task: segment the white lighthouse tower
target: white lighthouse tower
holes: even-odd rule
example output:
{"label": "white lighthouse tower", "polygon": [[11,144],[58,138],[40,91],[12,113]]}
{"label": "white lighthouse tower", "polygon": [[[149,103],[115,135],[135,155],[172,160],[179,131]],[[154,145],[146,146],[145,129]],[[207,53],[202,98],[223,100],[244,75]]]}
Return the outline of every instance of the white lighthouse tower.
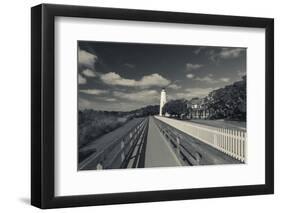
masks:
{"label": "white lighthouse tower", "polygon": [[167,100],[166,97],[166,92],[164,88],[163,88],[161,92],[160,100],[160,104],[159,115],[162,116],[163,116],[163,112],[162,111],[165,104]]}

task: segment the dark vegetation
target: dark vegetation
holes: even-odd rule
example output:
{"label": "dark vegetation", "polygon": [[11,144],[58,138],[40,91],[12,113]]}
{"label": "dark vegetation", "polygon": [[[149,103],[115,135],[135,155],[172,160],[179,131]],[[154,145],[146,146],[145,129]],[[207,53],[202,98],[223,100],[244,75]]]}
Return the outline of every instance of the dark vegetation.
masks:
{"label": "dark vegetation", "polygon": [[[207,119],[221,119],[241,121],[246,121],[246,76],[244,76],[241,81],[236,82],[223,88],[218,89],[211,92],[204,98],[194,98],[190,100],[181,99],[179,100],[172,100],[168,102],[164,105],[164,112],[169,114],[170,116],[179,118],[186,117],[190,118],[192,114],[195,110],[201,111],[207,111],[208,115]],[[196,106],[195,108],[191,106]]]}
{"label": "dark vegetation", "polygon": [[159,114],[159,105],[151,105],[135,110],[127,112],[105,111],[99,111],[88,109],[79,112],[78,120],[78,124],[79,132],[78,130],[79,138],[79,148],[83,147],[93,141],[105,134],[110,132],[116,129],[135,117],[142,117],[150,115],[154,115]]}
{"label": "dark vegetation", "polygon": [[151,115],[158,115],[159,113],[159,105],[148,105],[148,106],[135,110],[129,112],[129,114],[133,115],[133,117],[143,117]]}
{"label": "dark vegetation", "polygon": [[189,111],[191,106],[190,103],[190,101],[183,99],[179,99],[177,100],[172,100],[168,102],[164,105],[163,110],[166,114],[167,113],[173,117],[175,117],[180,118],[182,114],[188,114]]}
{"label": "dark vegetation", "polygon": [[112,131],[113,130],[127,122],[127,121],[131,119],[131,117],[130,116],[123,113],[113,112],[100,111],[90,110],[85,110],[83,111],[79,111],[79,147],[81,147],[96,139],[102,135]]}
{"label": "dark vegetation", "polygon": [[246,76],[244,76],[242,80],[234,83],[225,87],[211,92],[207,97],[205,103],[207,109],[209,109],[213,112],[211,118],[214,119],[219,119],[224,118],[229,120],[233,120],[246,121]]}

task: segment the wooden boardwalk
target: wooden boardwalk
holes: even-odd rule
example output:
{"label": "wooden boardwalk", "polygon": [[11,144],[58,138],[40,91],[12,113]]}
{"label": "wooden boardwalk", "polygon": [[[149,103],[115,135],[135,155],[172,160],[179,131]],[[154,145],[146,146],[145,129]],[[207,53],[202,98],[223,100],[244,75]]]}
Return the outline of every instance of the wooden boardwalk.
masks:
{"label": "wooden boardwalk", "polygon": [[148,132],[146,149],[145,156],[145,167],[164,167],[181,166],[180,162],[171,147],[168,143],[163,137],[155,123],[153,117],[149,117],[149,127]]}
{"label": "wooden boardwalk", "polygon": [[[108,134],[103,136],[98,141],[85,147],[86,151],[94,149],[93,153],[79,164],[79,170],[104,169],[139,168],[166,167],[205,165],[234,164],[241,163],[240,151],[244,155],[241,148],[243,137],[235,131],[233,136],[231,131],[221,131],[215,127],[201,125],[157,116],[151,117],[135,119],[129,122],[125,125]],[[241,144],[238,146],[233,146],[236,144]],[[239,138],[233,138],[234,136]]]}

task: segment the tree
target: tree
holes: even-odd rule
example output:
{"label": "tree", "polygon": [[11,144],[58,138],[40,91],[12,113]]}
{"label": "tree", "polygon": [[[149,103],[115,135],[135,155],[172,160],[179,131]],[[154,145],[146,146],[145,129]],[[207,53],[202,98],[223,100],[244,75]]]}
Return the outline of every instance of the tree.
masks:
{"label": "tree", "polygon": [[134,114],[134,117],[143,117],[147,116],[158,115],[159,113],[159,105],[148,105],[148,106],[128,112],[130,114]]}
{"label": "tree", "polygon": [[232,120],[238,120],[245,121],[246,119],[246,76],[243,76],[241,81],[238,81],[232,84],[211,92],[206,98],[206,107],[212,112],[211,119],[219,119],[224,118]]}
{"label": "tree", "polygon": [[187,107],[188,101],[186,100],[181,99],[179,100],[172,100],[166,103],[163,108],[163,112],[166,113],[167,113],[173,116],[177,116],[179,119],[182,114],[186,114],[188,111],[188,105]]}

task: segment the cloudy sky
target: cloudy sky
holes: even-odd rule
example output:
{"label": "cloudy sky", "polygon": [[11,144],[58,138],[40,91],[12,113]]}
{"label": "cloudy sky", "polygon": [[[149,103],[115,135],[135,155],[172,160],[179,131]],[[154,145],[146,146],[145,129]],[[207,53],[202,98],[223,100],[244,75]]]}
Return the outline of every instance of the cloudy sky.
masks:
{"label": "cloudy sky", "polygon": [[168,100],[181,98],[190,99],[194,97],[204,97],[211,91],[229,84],[241,79],[241,76],[246,74],[246,48],[175,45],[136,44],[131,43],[96,42],[82,41],[78,41],[78,89],[79,109],[89,109],[115,111],[128,111],[142,107],[151,104],[159,104],[159,98],[162,87],[166,88],[167,96]]}

